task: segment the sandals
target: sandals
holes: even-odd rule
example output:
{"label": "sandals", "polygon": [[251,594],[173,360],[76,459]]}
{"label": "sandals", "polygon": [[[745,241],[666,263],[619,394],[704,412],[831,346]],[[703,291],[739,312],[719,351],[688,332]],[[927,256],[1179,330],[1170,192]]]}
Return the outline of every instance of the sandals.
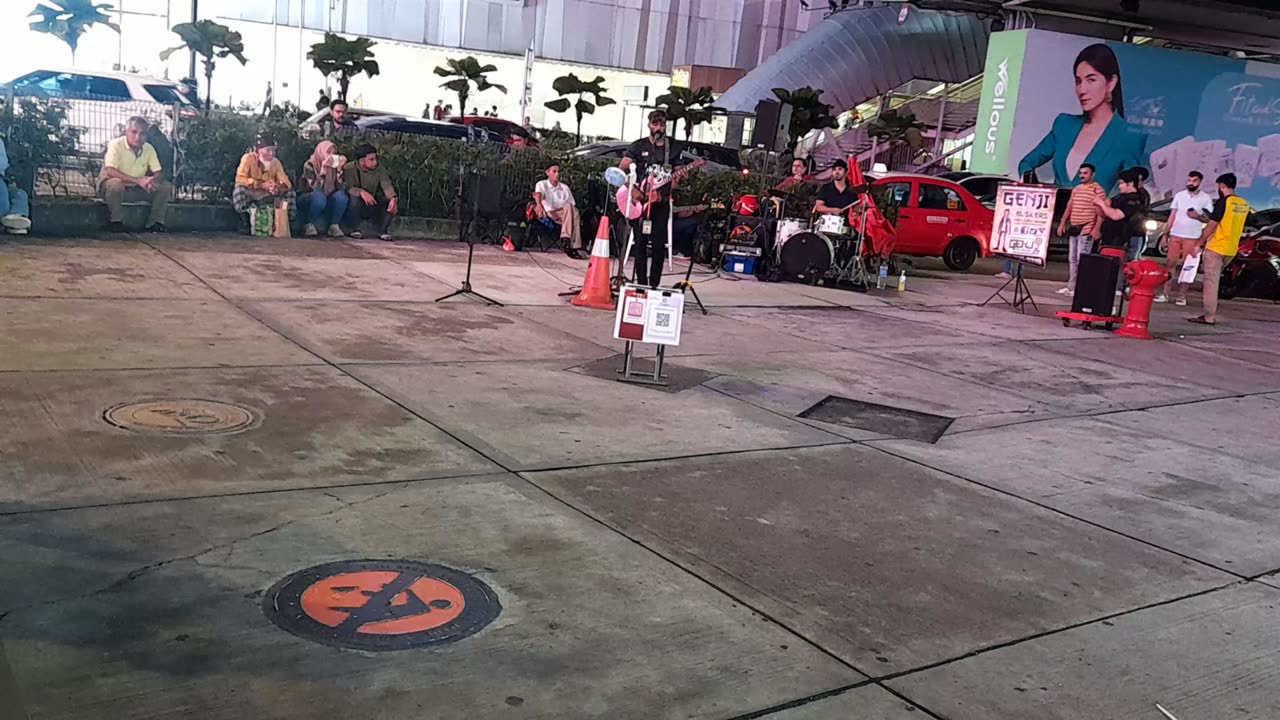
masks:
{"label": "sandals", "polygon": [[1211,326],[1216,325],[1216,322],[1209,322],[1203,315],[1196,317],[1186,319],[1191,323],[1202,325],[1207,325]]}

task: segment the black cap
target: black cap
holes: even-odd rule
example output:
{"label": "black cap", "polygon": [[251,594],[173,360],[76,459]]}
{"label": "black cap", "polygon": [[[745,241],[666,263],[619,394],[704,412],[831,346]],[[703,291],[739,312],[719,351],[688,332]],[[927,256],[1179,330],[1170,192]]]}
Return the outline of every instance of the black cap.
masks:
{"label": "black cap", "polygon": [[839,168],[847,170],[848,166],[845,160],[841,159],[835,159],[831,164],[830,169]]}

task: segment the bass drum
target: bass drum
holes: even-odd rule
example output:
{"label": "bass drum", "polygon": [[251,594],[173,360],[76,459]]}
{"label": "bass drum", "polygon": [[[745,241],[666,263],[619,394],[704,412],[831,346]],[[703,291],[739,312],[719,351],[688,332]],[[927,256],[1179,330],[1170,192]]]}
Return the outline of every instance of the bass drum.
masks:
{"label": "bass drum", "polygon": [[776,237],[778,243],[783,243],[792,236],[807,230],[808,226],[804,220],[787,218],[779,220],[777,224]]}
{"label": "bass drum", "polygon": [[775,251],[775,262],[774,266],[777,279],[799,282],[816,283],[831,268],[835,256],[833,244],[828,237],[820,233],[807,231],[793,235],[777,244]]}

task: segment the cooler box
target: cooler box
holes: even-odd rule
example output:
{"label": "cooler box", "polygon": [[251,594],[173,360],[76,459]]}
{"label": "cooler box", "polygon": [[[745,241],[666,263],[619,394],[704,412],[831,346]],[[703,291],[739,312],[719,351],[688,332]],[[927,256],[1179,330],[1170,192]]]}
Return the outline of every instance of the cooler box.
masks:
{"label": "cooler box", "polygon": [[729,272],[737,274],[754,275],[758,258],[754,256],[741,253],[731,252],[725,252],[722,257],[722,263],[725,270]]}

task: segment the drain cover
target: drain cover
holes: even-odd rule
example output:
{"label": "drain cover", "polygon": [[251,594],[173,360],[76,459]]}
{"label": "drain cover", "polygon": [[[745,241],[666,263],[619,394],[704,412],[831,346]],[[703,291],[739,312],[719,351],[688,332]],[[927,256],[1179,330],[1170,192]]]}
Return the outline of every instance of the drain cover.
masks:
{"label": "drain cover", "polygon": [[835,396],[829,396],[801,413],[800,417],[899,438],[916,440],[932,444],[937,442],[953,422],[952,418]]}
{"label": "drain cover", "polygon": [[103,417],[109,423],[118,427],[134,431],[176,435],[196,435],[233,433],[250,427],[257,419],[254,412],[242,406],[222,402],[194,399],[161,399],[128,403],[112,407],[104,412]]}
{"label": "drain cover", "polygon": [[273,586],[264,597],[263,609],[267,617],[282,629],[301,638],[326,645],[366,651],[400,650],[454,642],[477,632],[497,618],[502,608],[495,593],[485,583],[466,573],[444,566],[405,560],[352,560],[323,564],[294,573]]}

